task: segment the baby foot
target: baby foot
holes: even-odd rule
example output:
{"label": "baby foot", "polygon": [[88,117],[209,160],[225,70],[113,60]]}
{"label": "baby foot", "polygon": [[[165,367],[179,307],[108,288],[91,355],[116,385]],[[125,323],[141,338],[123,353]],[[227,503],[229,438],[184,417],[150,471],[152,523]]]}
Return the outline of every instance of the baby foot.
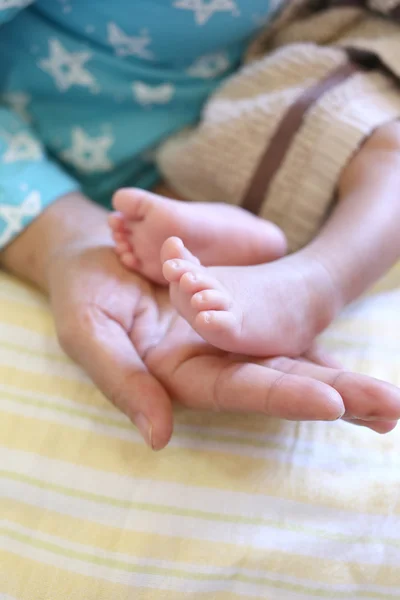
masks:
{"label": "baby foot", "polygon": [[139,189],[125,189],[117,192],[113,199],[113,205],[117,212],[110,216],[109,221],[118,254],[122,263],[128,268],[139,272],[153,281],[165,284],[160,259],[160,250],[165,240],[172,236],[178,236],[197,254],[205,265],[240,265],[257,264],[274,260],[284,255],[286,251],[286,240],[280,229],[270,222],[258,218],[237,207],[222,204],[200,203],[191,203],[169,199]]}
{"label": "baby foot", "polygon": [[225,351],[260,356],[299,356],[310,347],[317,334],[327,327],[333,318],[336,309],[330,283],[326,279],[326,273],[320,274],[318,268],[294,255],[269,264],[246,267],[215,267],[205,268],[185,247],[180,239],[171,238],[164,243],[161,253],[164,277],[170,282],[171,301],[179,312],[200,336],[213,345]]}

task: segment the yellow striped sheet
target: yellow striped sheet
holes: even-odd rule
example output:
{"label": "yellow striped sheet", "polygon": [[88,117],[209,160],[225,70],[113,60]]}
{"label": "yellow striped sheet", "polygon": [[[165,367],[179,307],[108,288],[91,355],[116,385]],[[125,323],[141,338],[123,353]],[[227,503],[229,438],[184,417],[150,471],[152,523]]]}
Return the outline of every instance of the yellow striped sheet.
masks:
{"label": "yellow striped sheet", "polygon": [[[143,479],[150,477],[156,481],[182,482],[182,465],[192,461],[196,466],[196,477],[192,484],[201,487],[237,491],[242,491],[244,486],[256,494],[293,498],[294,488],[296,499],[338,508],[349,505],[358,492],[360,483],[356,478],[350,479],[339,496],[335,492],[343,476],[342,472],[326,474],[322,469],[313,467],[312,455],[309,466],[301,467],[290,473],[290,463],[282,466],[266,452],[264,458],[253,458],[225,452],[212,452],[206,446],[196,451],[184,447],[167,449],[158,456],[155,462],[153,452],[144,447],[139,437],[130,442],[114,439],[110,445],[110,437],[103,435],[88,435],[86,431],[74,429],[68,426],[45,422],[38,419],[27,419],[20,415],[16,417],[4,411],[0,423],[0,442],[9,448],[22,450],[90,467],[96,469]],[[371,496],[370,502],[366,506],[363,497],[358,500],[365,513],[385,510],[393,486],[400,485],[400,469],[386,481],[381,482],[382,494]],[[360,468],[365,469],[363,480],[363,490],[374,490],[376,486],[376,471],[369,470],[367,464],[362,463]],[[313,484],[315,479],[324,480],[324,489]],[[400,514],[400,500],[392,509]],[[350,462],[348,469],[356,468],[357,463]]]}
{"label": "yellow striped sheet", "polygon": [[[41,600],[55,598],[59,598],[71,600],[80,600],[88,598],[96,598],[96,600],[132,600],[132,597],[136,600],[198,600],[199,596],[194,593],[159,590],[155,588],[146,589],[140,588],[131,588],[101,580],[94,580],[90,577],[54,568],[50,570],[41,564],[13,554],[0,551],[0,562],[2,570],[8,574],[3,586],[5,591],[2,593],[10,595],[10,600]],[[213,596],[213,600],[242,600],[247,597],[234,595],[227,593],[222,593]],[[23,581],[23,573],[29,573],[29,580]],[[263,600],[274,600],[272,596],[263,598]],[[43,596],[43,589],[45,589],[47,596]],[[46,580],[45,588],[43,584]]]}
{"label": "yellow striped sheet", "polygon": [[[246,415],[222,415],[176,410],[176,432],[168,450],[156,455],[145,448],[133,426],[102,397],[57,346],[51,315],[42,296],[7,276],[0,274],[0,598],[7,600],[79,599],[198,600],[303,600],[311,598],[365,599],[400,599],[400,434],[396,431],[385,437],[342,423],[288,423]],[[400,319],[400,265],[377,285],[372,295],[347,311],[322,339],[351,368],[400,383]]]}
{"label": "yellow striped sheet", "polygon": [[[13,301],[8,301],[3,299],[1,302],[2,307],[1,320],[4,323],[15,325],[43,334],[45,336],[49,336],[54,335],[54,326],[52,320],[47,319],[47,310],[43,307],[29,307],[29,311],[26,304]],[[6,319],[2,316],[5,315]]]}
{"label": "yellow striped sheet", "polygon": [[[151,555],[154,559],[170,561],[173,556],[183,564],[209,565],[210,554],[214,556],[213,563],[216,567],[226,568],[233,564],[240,564],[241,568],[256,571],[267,570],[273,573],[278,573],[283,563],[291,563],[293,575],[300,578],[306,573],[312,580],[330,584],[332,571],[337,573],[337,583],[346,583],[346,575],[342,569],[342,563],[337,560],[324,560],[318,557],[311,559],[288,553],[276,551],[272,554],[253,549],[249,546],[242,548],[236,545],[220,543],[216,549],[215,544],[199,541],[194,544],[180,537],[168,537],[155,534],[146,534],[136,531],[129,531],[97,524],[81,519],[72,518],[64,514],[61,521],[59,514],[49,511],[44,514],[41,509],[22,502],[5,501],[0,502],[1,514],[9,521],[13,521],[32,529],[41,520],[41,531],[54,536],[64,535],[67,540],[107,550],[116,550],[120,553],[136,557],[147,556],[148,548],[151,548]],[[398,582],[398,567],[380,567],[375,581],[381,585],[395,586]],[[357,571],[357,563],[348,563],[348,569]]]}

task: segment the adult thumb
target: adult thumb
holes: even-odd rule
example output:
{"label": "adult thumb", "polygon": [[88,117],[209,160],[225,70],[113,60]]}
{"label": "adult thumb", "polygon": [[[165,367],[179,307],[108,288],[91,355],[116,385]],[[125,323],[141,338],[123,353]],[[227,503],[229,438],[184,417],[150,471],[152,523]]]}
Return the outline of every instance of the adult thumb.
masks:
{"label": "adult thumb", "polygon": [[166,446],[172,434],[173,425],[172,402],[166,391],[159,381],[149,373],[128,336],[120,324],[111,319],[99,309],[93,309],[85,318],[84,326],[69,328],[63,328],[64,332],[59,332],[60,343],[68,354],[81,365],[102,393],[136,425],[147,445],[154,450],[160,450]]}

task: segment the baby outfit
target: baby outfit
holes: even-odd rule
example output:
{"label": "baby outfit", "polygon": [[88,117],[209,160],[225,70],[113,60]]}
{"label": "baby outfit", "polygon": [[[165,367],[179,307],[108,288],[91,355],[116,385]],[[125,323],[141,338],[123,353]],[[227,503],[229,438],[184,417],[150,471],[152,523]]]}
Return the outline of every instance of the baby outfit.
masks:
{"label": "baby outfit", "polygon": [[247,57],[248,64],[221,86],[204,108],[201,123],[197,128],[185,131],[166,142],[157,153],[159,167],[168,183],[184,197],[195,201],[226,202],[241,206],[279,225],[286,232],[291,251],[299,249],[310,241],[324,222],[334,202],[337,183],[343,169],[367,137],[378,127],[400,117],[400,0],[291,0],[276,20],[254,44]]}
{"label": "baby outfit", "polygon": [[162,141],[183,128],[196,123],[205,102],[227,76],[236,71],[249,44],[279,6],[281,0],[0,0],[0,248],[5,246],[52,202],[62,195],[80,189],[93,200],[109,205],[112,193],[119,187],[132,185],[151,188],[159,177],[153,151]]}

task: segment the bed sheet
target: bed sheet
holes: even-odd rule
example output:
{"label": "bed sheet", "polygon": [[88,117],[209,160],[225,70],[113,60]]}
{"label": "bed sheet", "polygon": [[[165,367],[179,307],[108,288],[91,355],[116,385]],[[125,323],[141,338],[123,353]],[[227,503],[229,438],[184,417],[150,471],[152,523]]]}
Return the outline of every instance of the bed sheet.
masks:
{"label": "bed sheet", "polygon": [[[400,598],[400,429],[384,437],[345,423],[291,423],[252,416],[200,413],[176,409],[176,431],[167,451],[156,454],[145,448],[133,426],[104,399],[78,367],[59,348],[47,302],[39,293],[0,273],[0,600],[192,600],[301,600],[334,598],[339,600]],[[323,337],[323,343],[349,368],[400,384],[400,264],[378,285],[374,292],[348,309]]]}

